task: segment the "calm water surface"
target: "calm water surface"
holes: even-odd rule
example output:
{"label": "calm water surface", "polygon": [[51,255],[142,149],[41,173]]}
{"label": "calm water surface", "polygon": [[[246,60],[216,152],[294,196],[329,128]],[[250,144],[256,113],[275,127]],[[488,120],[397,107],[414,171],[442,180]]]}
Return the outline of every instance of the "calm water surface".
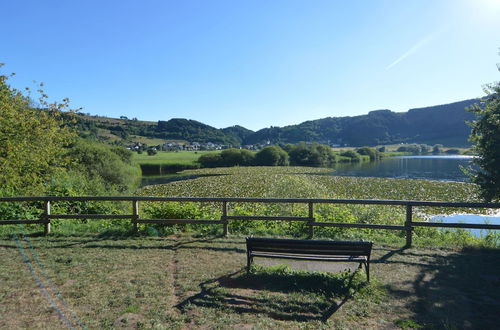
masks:
{"label": "calm water surface", "polygon": [[332,175],[364,177],[378,177],[433,180],[448,181],[457,181],[466,182],[469,178],[461,171],[460,167],[467,167],[471,165],[472,156],[461,156],[405,156],[385,158],[379,161],[350,164],[340,164],[336,166]]}

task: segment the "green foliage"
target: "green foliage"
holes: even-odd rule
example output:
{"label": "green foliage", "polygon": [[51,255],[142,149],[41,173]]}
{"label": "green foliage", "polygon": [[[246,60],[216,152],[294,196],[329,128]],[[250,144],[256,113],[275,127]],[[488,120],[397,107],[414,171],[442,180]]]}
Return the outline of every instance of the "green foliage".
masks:
{"label": "green foliage", "polygon": [[167,121],[149,122],[128,119],[124,117],[120,119],[93,116],[81,114],[77,116],[74,125],[82,137],[99,139],[105,142],[125,144],[138,140],[137,136],[146,137],[150,139],[179,140],[204,143],[209,142],[231,146],[255,144],[265,144],[268,140],[275,144],[295,144],[301,141],[315,142],[326,141],[333,143],[352,146],[370,146],[399,143],[424,143],[433,145],[437,143],[458,146],[468,146],[467,137],[470,133],[470,129],[464,122],[474,119],[474,115],[464,110],[479,100],[474,99],[454,103],[410,110],[405,113],[396,113],[389,110],[372,111],[366,115],[349,117],[326,118],[307,121],[297,125],[265,128],[254,132],[238,125],[222,129],[218,129],[194,120],[180,119],[172,119]]}
{"label": "green foliage", "polygon": [[251,151],[244,149],[238,149],[232,148],[230,149],[226,149],[219,153],[210,153],[202,155],[198,160],[202,167],[206,167],[210,168],[219,167],[244,166],[250,166],[254,164],[255,154]]}
{"label": "green foliage", "polygon": [[358,148],[356,151],[358,154],[363,155],[369,156],[370,160],[373,161],[381,158],[381,156],[378,150],[373,148],[367,147],[361,147],[363,148]]}
{"label": "green foliage", "polygon": [[233,149],[228,149],[224,150],[220,153],[222,161],[222,166],[248,166],[253,165],[255,154],[251,151],[244,149],[237,149],[231,148]]}
{"label": "green foliage", "polygon": [[343,152],[342,153],[341,151],[340,156],[345,157],[351,159],[352,162],[357,162],[361,161],[361,158],[359,153],[353,150],[348,150]]}
{"label": "green foliage", "polygon": [[308,145],[302,142],[289,148],[290,165],[295,166],[302,166],[323,167],[327,167],[332,165],[336,160],[331,148],[327,146],[318,144],[314,144]]}
{"label": "green foliage", "polygon": [[396,113],[389,110],[372,111],[366,115],[347,117],[332,117],[307,121],[300,124],[283,127],[273,127],[260,130],[248,136],[243,143],[248,144],[262,143],[269,140],[273,143],[288,143],[293,144],[302,141],[327,141],[338,144],[354,146],[370,146],[400,143],[424,143],[431,144],[442,143],[448,145],[465,146],[470,144],[466,141],[471,129],[464,122],[474,119],[474,115],[466,111],[465,108],[477,102],[477,98],[454,103],[410,110],[404,113]]}
{"label": "green foliage", "polygon": [[56,172],[61,171],[67,165],[66,148],[72,141],[75,134],[65,126],[61,118],[61,110],[66,109],[68,105],[66,100],[62,103],[54,103],[50,104],[46,101],[47,97],[41,88],[37,91],[40,96],[37,106],[28,96],[8,85],[8,77],[0,74],[0,186],[4,189],[11,189],[20,194],[33,194],[38,192]]}
{"label": "green foliage", "polygon": [[222,162],[222,158],[220,153],[210,153],[202,155],[201,155],[198,160],[202,167],[211,168],[213,168],[221,166]]}
{"label": "green foliage", "polygon": [[441,144],[437,144],[432,147],[432,153],[434,154],[438,154],[442,153],[442,151],[443,145]]}
{"label": "green foliage", "polygon": [[238,137],[233,135],[231,130],[226,133],[223,131],[194,120],[182,119],[176,119],[178,118],[167,121],[158,121],[155,132],[152,136],[165,139],[179,139],[194,142],[210,142],[231,145],[240,145],[241,139]]}
{"label": "green foliage", "polygon": [[478,120],[471,122],[472,132],[470,138],[474,144],[473,149],[478,156],[473,162],[479,166],[478,170],[471,169],[470,172],[472,180],[481,187],[481,195],[485,201],[500,200],[500,82],[487,86],[485,90],[488,95],[481,103],[473,106],[469,110],[477,115]]}
{"label": "green foliage", "polygon": [[86,140],[80,139],[69,149],[68,155],[73,161],[70,169],[83,173],[87,178],[100,180],[108,192],[111,191],[124,192],[131,191],[136,187],[140,179],[140,169],[131,163],[131,156],[125,150]]}
{"label": "green foliage", "polygon": [[255,158],[255,165],[262,166],[287,166],[289,163],[289,158],[288,153],[278,146],[267,146],[262,149],[256,153]]}
{"label": "green foliage", "polygon": [[405,152],[415,154],[426,154],[430,152],[431,148],[432,147],[425,144],[406,144],[408,145],[403,145],[398,148],[396,152]]}

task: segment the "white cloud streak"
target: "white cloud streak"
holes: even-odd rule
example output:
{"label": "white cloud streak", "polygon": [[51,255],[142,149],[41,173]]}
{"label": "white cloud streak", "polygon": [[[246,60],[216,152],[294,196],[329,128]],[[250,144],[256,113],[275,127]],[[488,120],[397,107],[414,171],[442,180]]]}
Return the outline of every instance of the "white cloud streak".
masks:
{"label": "white cloud streak", "polygon": [[393,67],[398,64],[405,59],[413,54],[425,45],[434,39],[435,35],[436,34],[432,34],[422,39],[415,44],[407,51],[394,61],[385,68],[387,70],[391,69]]}

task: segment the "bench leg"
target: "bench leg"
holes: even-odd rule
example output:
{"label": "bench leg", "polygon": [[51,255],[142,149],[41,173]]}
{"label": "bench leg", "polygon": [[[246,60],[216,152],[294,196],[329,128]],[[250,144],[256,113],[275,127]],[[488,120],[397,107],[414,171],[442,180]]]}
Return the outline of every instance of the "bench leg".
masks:
{"label": "bench leg", "polygon": [[249,255],[247,255],[247,274],[251,273],[250,272],[250,267],[253,260],[253,258]]}
{"label": "bench leg", "polygon": [[369,267],[369,263],[367,263],[369,262],[365,263],[365,268],[367,276],[367,281],[370,282],[370,274]]}

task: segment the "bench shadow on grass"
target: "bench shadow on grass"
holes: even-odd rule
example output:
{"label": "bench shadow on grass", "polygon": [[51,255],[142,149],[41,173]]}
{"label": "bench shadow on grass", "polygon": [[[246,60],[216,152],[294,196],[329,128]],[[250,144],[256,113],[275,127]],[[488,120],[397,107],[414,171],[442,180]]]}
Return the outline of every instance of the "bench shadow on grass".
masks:
{"label": "bench shadow on grass", "polygon": [[415,313],[412,321],[425,328],[466,329],[498,329],[498,316],[500,312],[500,249],[472,248],[465,248],[460,251],[446,255],[422,253],[413,250],[400,253],[402,257],[395,260],[385,260],[384,263],[393,263],[405,265],[416,265],[421,269],[414,278],[409,291],[390,285],[386,287],[392,299],[405,299],[414,294],[416,299],[409,299],[406,307]]}
{"label": "bench shadow on grass", "polygon": [[220,309],[240,314],[248,313],[257,315],[261,313],[277,320],[300,321],[310,321],[315,320],[326,321],[344,304],[351,298],[355,291],[366,284],[357,280],[357,273],[349,273],[331,274],[307,272],[296,272],[288,273],[288,268],[275,267],[270,271],[255,270],[248,274],[242,269],[236,272],[203,282],[199,285],[200,292],[184,300],[176,306],[183,313],[195,307],[200,307]]}

